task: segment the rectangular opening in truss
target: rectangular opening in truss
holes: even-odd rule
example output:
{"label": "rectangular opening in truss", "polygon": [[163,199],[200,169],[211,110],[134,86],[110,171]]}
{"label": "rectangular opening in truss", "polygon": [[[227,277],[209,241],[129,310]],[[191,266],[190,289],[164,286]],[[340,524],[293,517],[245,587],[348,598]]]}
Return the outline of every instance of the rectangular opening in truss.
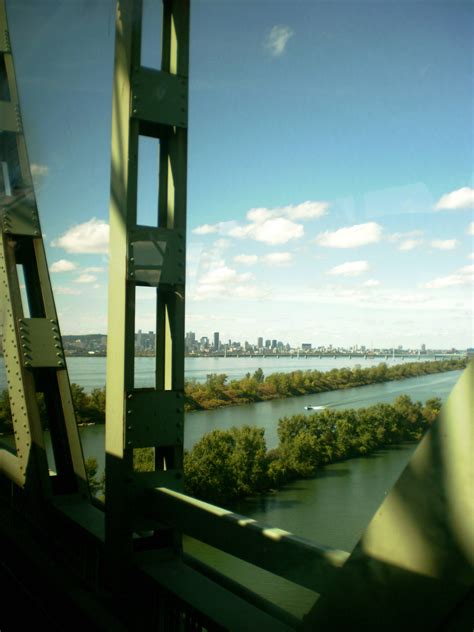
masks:
{"label": "rectangular opening in truss", "polygon": [[135,334],[134,347],[135,351],[134,374],[134,388],[154,388],[155,384],[154,361],[156,350],[157,306],[157,289],[153,287],[143,287],[137,286],[135,292]]}
{"label": "rectangular opening in truss", "polygon": [[16,267],[20,293],[22,306],[23,318],[31,318],[30,308],[27,295],[25,275],[24,274],[24,268],[22,264],[17,264]]}
{"label": "rectangular opening in truss", "polygon": [[141,56],[141,65],[150,68],[158,70],[161,68],[162,48],[163,3],[152,0],[143,0],[142,27]]}
{"label": "rectangular opening in truss", "polygon": [[8,165],[7,161],[0,161],[0,179],[1,177],[0,184],[1,182],[0,189],[0,193],[2,193],[6,196],[11,196],[12,192],[10,176]]}
{"label": "rectangular opening in truss", "polygon": [[8,82],[8,77],[6,68],[5,57],[5,53],[0,53],[0,101],[10,101],[11,97],[10,96],[10,92]]}
{"label": "rectangular opening in truss", "polygon": [[0,192],[6,195],[13,195],[15,191],[23,187],[23,182],[17,144],[17,136],[14,132],[0,131],[0,164],[1,162],[0,177],[1,181]]}
{"label": "rectangular opening in truss", "polygon": [[138,160],[137,187],[137,225],[158,227],[158,205],[159,183],[159,162],[160,144],[159,139],[140,135],[139,137]]}

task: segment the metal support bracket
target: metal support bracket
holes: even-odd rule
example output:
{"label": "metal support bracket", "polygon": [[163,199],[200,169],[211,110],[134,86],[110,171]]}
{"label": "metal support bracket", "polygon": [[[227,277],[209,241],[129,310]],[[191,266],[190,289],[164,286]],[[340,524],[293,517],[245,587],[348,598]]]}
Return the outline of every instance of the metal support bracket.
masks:
{"label": "metal support bracket", "polygon": [[28,368],[63,368],[65,363],[64,355],[60,338],[58,325],[56,321],[44,318],[37,318],[23,319],[19,319],[19,325],[22,353],[23,365]]}
{"label": "metal support bracket", "polygon": [[132,81],[132,118],[152,123],[187,128],[188,99],[187,79],[167,72],[155,70],[144,67],[140,67],[134,71]]}
{"label": "metal support bracket", "polygon": [[135,390],[126,397],[126,444],[128,448],[139,448],[153,446],[170,446],[182,443],[184,415],[183,393],[176,391]]}
{"label": "metal support bracket", "polygon": [[22,196],[20,199],[12,198],[12,203],[6,206],[0,208],[0,217],[2,232],[10,234],[35,237],[41,234],[39,219],[33,199],[27,196]]}
{"label": "metal support bracket", "polygon": [[178,231],[170,229],[140,227],[130,231],[130,238],[128,274],[128,280],[134,281],[138,284],[155,287],[162,285],[175,285],[184,283],[184,231]]}

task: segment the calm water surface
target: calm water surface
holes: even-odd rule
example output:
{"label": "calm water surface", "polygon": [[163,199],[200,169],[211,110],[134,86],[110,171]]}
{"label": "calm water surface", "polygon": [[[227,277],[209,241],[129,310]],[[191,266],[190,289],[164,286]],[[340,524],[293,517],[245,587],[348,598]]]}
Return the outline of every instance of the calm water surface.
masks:
{"label": "calm water surface", "polygon": [[[335,368],[352,367],[359,365],[363,368],[374,366],[383,361],[390,365],[406,362],[420,361],[417,356],[409,359],[393,358],[384,359],[344,358],[299,358],[277,357],[257,358],[185,358],[185,376],[187,380],[204,381],[209,373],[227,374],[230,380],[244,377],[247,372],[253,373],[259,367],[263,369],[265,375],[278,372],[289,372],[297,370],[312,370],[329,371]],[[106,367],[106,357],[67,357],[67,363],[71,382],[77,383],[88,391],[105,385]],[[135,388],[153,387],[154,357],[137,357],[135,361]],[[2,356],[0,362],[0,389],[6,388],[7,383]]]}
{"label": "calm water surface", "polygon": [[[385,495],[394,483],[407,463],[416,446],[409,445],[377,453],[367,458],[354,459],[327,466],[313,479],[294,482],[279,492],[239,502],[231,509],[269,525],[276,526],[320,544],[351,551]],[[264,428],[268,448],[277,446],[277,424],[280,417],[304,412],[305,405],[324,405],[337,408],[362,407],[381,402],[391,402],[400,394],[408,394],[415,400],[423,401],[435,395],[445,400],[462,371],[444,373],[320,394],[207,411],[188,413],[185,420],[185,447],[189,449],[208,431],[247,424]],[[298,617],[310,609],[316,597],[314,593],[187,537],[185,541],[185,550]],[[70,358],[68,362],[72,381],[82,384],[87,390],[103,385],[105,378],[105,358]],[[263,366],[263,359],[259,358],[255,363],[255,369],[261,366],[266,373],[304,368],[316,368],[323,370],[349,365],[347,357],[341,362],[331,359],[317,360],[280,359],[270,358],[267,366]],[[194,374],[202,377],[211,372],[226,373],[235,378],[250,370],[247,360],[240,358],[213,359],[213,368],[198,363],[204,359],[192,359]],[[96,426],[80,429],[85,457],[97,457],[101,469],[104,464],[104,426]],[[143,382],[150,381],[152,358],[138,358]],[[352,364],[372,365],[373,361],[357,361]],[[189,361],[186,372],[189,378]]]}

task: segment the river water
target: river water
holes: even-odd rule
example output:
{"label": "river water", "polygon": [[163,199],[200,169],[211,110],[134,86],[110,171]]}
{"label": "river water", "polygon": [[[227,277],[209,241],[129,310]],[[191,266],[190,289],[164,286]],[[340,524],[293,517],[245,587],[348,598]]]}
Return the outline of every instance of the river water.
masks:
{"label": "river water", "polygon": [[[296,481],[277,493],[241,501],[230,509],[270,525],[281,528],[320,544],[351,551],[387,492],[395,483],[416,446],[406,445],[394,449],[381,451],[369,457],[350,460],[327,466],[313,479]],[[188,450],[208,431],[247,424],[264,428],[268,449],[277,446],[277,424],[280,417],[304,412],[305,405],[323,405],[337,408],[362,407],[381,402],[391,402],[400,394],[408,394],[415,400],[424,401],[434,395],[446,400],[462,371],[453,371],[391,382],[287,399],[213,410],[188,413],[185,419],[185,446]],[[296,616],[300,617],[310,609],[316,597],[314,593],[192,539],[185,538],[185,550],[225,574]],[[105,358],[69,358],[71,380],[81,384],[88,390],[102,385],[105,378]],[[85,457],[97,457],[101,470],[104,464],[104,426],[80,428]],[[234,377],[238,367],[243,375],[249,370],[248,361],[238,358],[214,358],[216,369],[200,363],[194,365],[195,376],[215,372],[223,372]],[[265,372],[294,370],[287,364],[301,362],[300,368],[321,368],[321,362],[329,365],[327,369],[349,365],[346,357],[344,363],[330,359],[307,361],[283,358],[281,363],[273,357]],[[148,367],[152,367],[152,358],[141,358]],[[255,369],[264,364],[260,357],[255,363]],[[371,361],[361,362],[356,363],[364,366]]]}
{"label": "river water", "polygon": [[[214,358],[190,357],[185,359],[185,376],[187,380],[205,381],[207,375],[212,373],[225,374],[231,379],[238,379],[244,377],[247,372],[253,373],[257,368],[262,368],[265,375],[278,372],[289,372],[297,370],[312,370],[329,371],[335,368],[352,367],[359,365],[363,368],[374,366],[383,361],[390,365],[407,362],[424,361],[429,358],[414,356],[410,358],[380,358],[372,359],[341,357],[303,357],[298,358],[282,357],[244,357]],[[67,364],[71,381],[84,387],[86,391],[90,391],[94,388],[104,386],[106,373],[106,357],[67,357]],[[153,387],[154,357],[136,357],[135,362],[135,388]],[[7,387],[6,375],[2,356],[0,362],[0,390]]]}

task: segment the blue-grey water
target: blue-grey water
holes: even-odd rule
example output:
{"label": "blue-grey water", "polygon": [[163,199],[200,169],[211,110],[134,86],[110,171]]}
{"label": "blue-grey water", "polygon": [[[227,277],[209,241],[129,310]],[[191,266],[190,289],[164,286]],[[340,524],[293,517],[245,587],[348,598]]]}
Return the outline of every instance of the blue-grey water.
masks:
{"label": "blue-grey water", "polygon": [[[415,448],[413,444],[379,452],[367,458],[354,459],[327,466],[313,479],[296,481],[277,493],[244,500],[235,505],[232,509],[269,525],[279,527],[321,544],[351,551],[385,495],[397,479]],[[434,395],[446,400],[462,371],[453,371],[402,380],[330,392],[214,410],[188,413],[185,419],[185,447],[189,449],[208,431],[246,424],[264,427],[268,448],[277,446],[277,424],[280,417],[304,412],[305,405],[323,405],[339,408],[368,406],[380,402],[391,402],[400,394],[408,394],[415,400],[424,401]],[[295,615],[299,617],[310,609],[316,597],[314,593],[192,539],[185,538],[185,550]],[[342,361],[330,359],[269,359],[267,364],[263,365],[262,359],[219,358],[215,359],[190,359],[187,363],[187,373],[189,378],[190,365],[196,379],[203,379],[207,373],[226,373],[233,378],[243,375],[254,367],[262,366],[265,373],[303,368],[316,368],[323,370],[349,365],[347,357]],[[105,358],[70,358],[68,362],[72,381],[83,385],[87,390],[103,385],[105,378]],[[85,457],[96,457],[102,469],[104,462],[104,426],[80,428]],[[143,382],[149,381],[153,359],[139,358]],[[352,364],[372,365],[373,361],[361,361]]]}
{"label": "blue-grey water", "polygon": [[[342,357],[276,357],[221,357],[197,358],[190,357],[185,359],[185,376],[187,380],[205,381],[207,375],[212,373],[225,374],[231,379],[238,379],[244,377],[247,372],[253,373],[257,368],[262,368],[265,375],[278,372],[289,372],[297,370],[312,370],[329,371],[335,368],[352,367],[359,365],[363,368],[375,366],[382,361],[390,366],[394,364],[424,360],[423,356],[418,356],[402,358],[393,357],[371,359]],[[80,385],[87,391],[104,386],[106,373],[106,357],[74,357],[67,357],[67,364],[71,381]],[[153,387],[153,375],[155,358],[151,357],[136,357],[135,362],[135,388]],[[0,389],[4,389],[7,385],[3,359],[0,357]]]}

